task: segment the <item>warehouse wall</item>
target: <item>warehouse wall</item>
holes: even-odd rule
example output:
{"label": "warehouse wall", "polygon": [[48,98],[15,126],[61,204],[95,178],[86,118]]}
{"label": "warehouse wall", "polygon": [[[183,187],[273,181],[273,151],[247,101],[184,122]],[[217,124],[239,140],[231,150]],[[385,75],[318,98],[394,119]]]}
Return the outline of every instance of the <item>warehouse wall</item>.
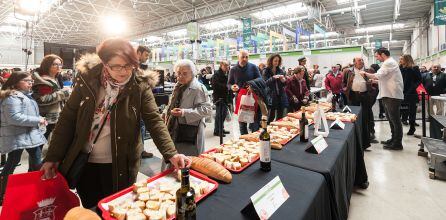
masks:
{"label": "warehouse wall", "polygon": [[[0,68],[6,67],[7,68],[17,67],[24,68],[26,61],[26,54],[21,49],[26,47],[26,43],[24,39],[6,38],[0,38]],[[29,57],[28,66],[32,69],[36,64],[39,65],[43,57],[43,44],[41,45],[38,44],[34,46],[32,50],[33,54]]]}
{"label": "warehouse wall", "polygon": [[407,49],[415,60],[419,59],[418,64],[425,65],[429,68],[432,64],[439,63],[446,67],[446,58],[443,57],[446,56],[437,54],[442,51],[446,50],[446,25],[438,26],[433,26],[433,19],[434,9],[432,4],[429,17],[429,23],[430,21],[429,28],[423,27],[421,20],[418,24],[419,27],[415,28],[414,29],[411,37],[411,41]]}

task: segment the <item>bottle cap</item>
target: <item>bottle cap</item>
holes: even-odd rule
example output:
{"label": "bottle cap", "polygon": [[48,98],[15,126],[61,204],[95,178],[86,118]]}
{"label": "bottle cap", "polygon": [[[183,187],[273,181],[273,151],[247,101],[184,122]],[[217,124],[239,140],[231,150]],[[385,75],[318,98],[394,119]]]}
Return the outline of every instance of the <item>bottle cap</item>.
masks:
{"label": "bottle cap", "polygon": [[188,175],[189,173],[189,168],[185,168],[181,169],[182,176],[183,175]]}

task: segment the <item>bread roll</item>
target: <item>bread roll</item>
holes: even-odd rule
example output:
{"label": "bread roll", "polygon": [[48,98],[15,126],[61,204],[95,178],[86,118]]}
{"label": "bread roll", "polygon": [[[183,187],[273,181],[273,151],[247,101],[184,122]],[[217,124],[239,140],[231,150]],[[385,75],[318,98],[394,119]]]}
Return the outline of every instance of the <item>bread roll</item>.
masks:
{"label": "bread roll", "polygon": [[210,159],[206,158],[195,157],[191,157],[192,159],[192,164],[191,168],[212,178],[223,181],[224,182],[229,183],[232,181],[232,177],[231,173],[218,163]]}
{"label": "bread roll", "polygon": [[271,142],[271,148],[273,149],[280,150],[284,147],[279,143],[275,142]]}
{"label": "bread roll", "polygon": [[145,215],[142,213],[130,213],[132,214],[127,214],[127,216],[126,220],[145,220],[147,219]]}
{"label": "bread roll", "polygon": [[80,207],[76,207],[71,209],[65,214],[64,220],[100,220],[101,218],[94,212],[88,209],[87,209]]}

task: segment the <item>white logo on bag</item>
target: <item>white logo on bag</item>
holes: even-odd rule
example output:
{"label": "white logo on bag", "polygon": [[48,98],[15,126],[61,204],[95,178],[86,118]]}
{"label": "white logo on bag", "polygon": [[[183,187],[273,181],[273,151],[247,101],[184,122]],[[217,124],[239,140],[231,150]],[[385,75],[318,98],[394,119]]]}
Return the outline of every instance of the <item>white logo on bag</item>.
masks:
{"label": "white logo on bag", "polygon": [[37,202],[37,204],[39,208],[35,211],[34,212],[35,217],[34,220],[54,220],[55,218],[55,210],[57,206],[53,205],[54,202],[56,198],[54,197],[55,198],[51,198],[45,199],[39,202]]}

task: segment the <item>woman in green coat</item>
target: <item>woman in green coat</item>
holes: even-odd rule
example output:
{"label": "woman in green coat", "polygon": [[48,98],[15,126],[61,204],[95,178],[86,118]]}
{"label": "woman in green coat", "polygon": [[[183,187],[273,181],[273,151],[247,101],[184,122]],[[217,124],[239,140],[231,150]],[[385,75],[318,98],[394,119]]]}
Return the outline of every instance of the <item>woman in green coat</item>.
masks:
{"label": "woman in green coat", "polygon": [[166,126],[158,112],[158,108],[151,90],[156,83],[158,76],[153,73],[139,70],[135,50],[128,41],[121,39],[107,39],[97,49],[97,55],[90,55],[83,57],[77,65],[79,73],[75,79],[76,83],[72,93],[62,111],[50,141],[48,152],[42,169],[45,173],[43,178],[53,178],[57,169],[65,176],[72,167],[73,163],[80,153],[89,153],[88,163],[83,167],[83,171],[77,183],[76,188],[84,207],[90,208],[95,206],[99,200],[131,185],[135,182],[140,163],[140,156],[143,149],[140,136],[140,120],[143,120],[152,137],[154,142],[166,161],[178,168],[189,166],[191,162],[186,156],[177,153]]}

